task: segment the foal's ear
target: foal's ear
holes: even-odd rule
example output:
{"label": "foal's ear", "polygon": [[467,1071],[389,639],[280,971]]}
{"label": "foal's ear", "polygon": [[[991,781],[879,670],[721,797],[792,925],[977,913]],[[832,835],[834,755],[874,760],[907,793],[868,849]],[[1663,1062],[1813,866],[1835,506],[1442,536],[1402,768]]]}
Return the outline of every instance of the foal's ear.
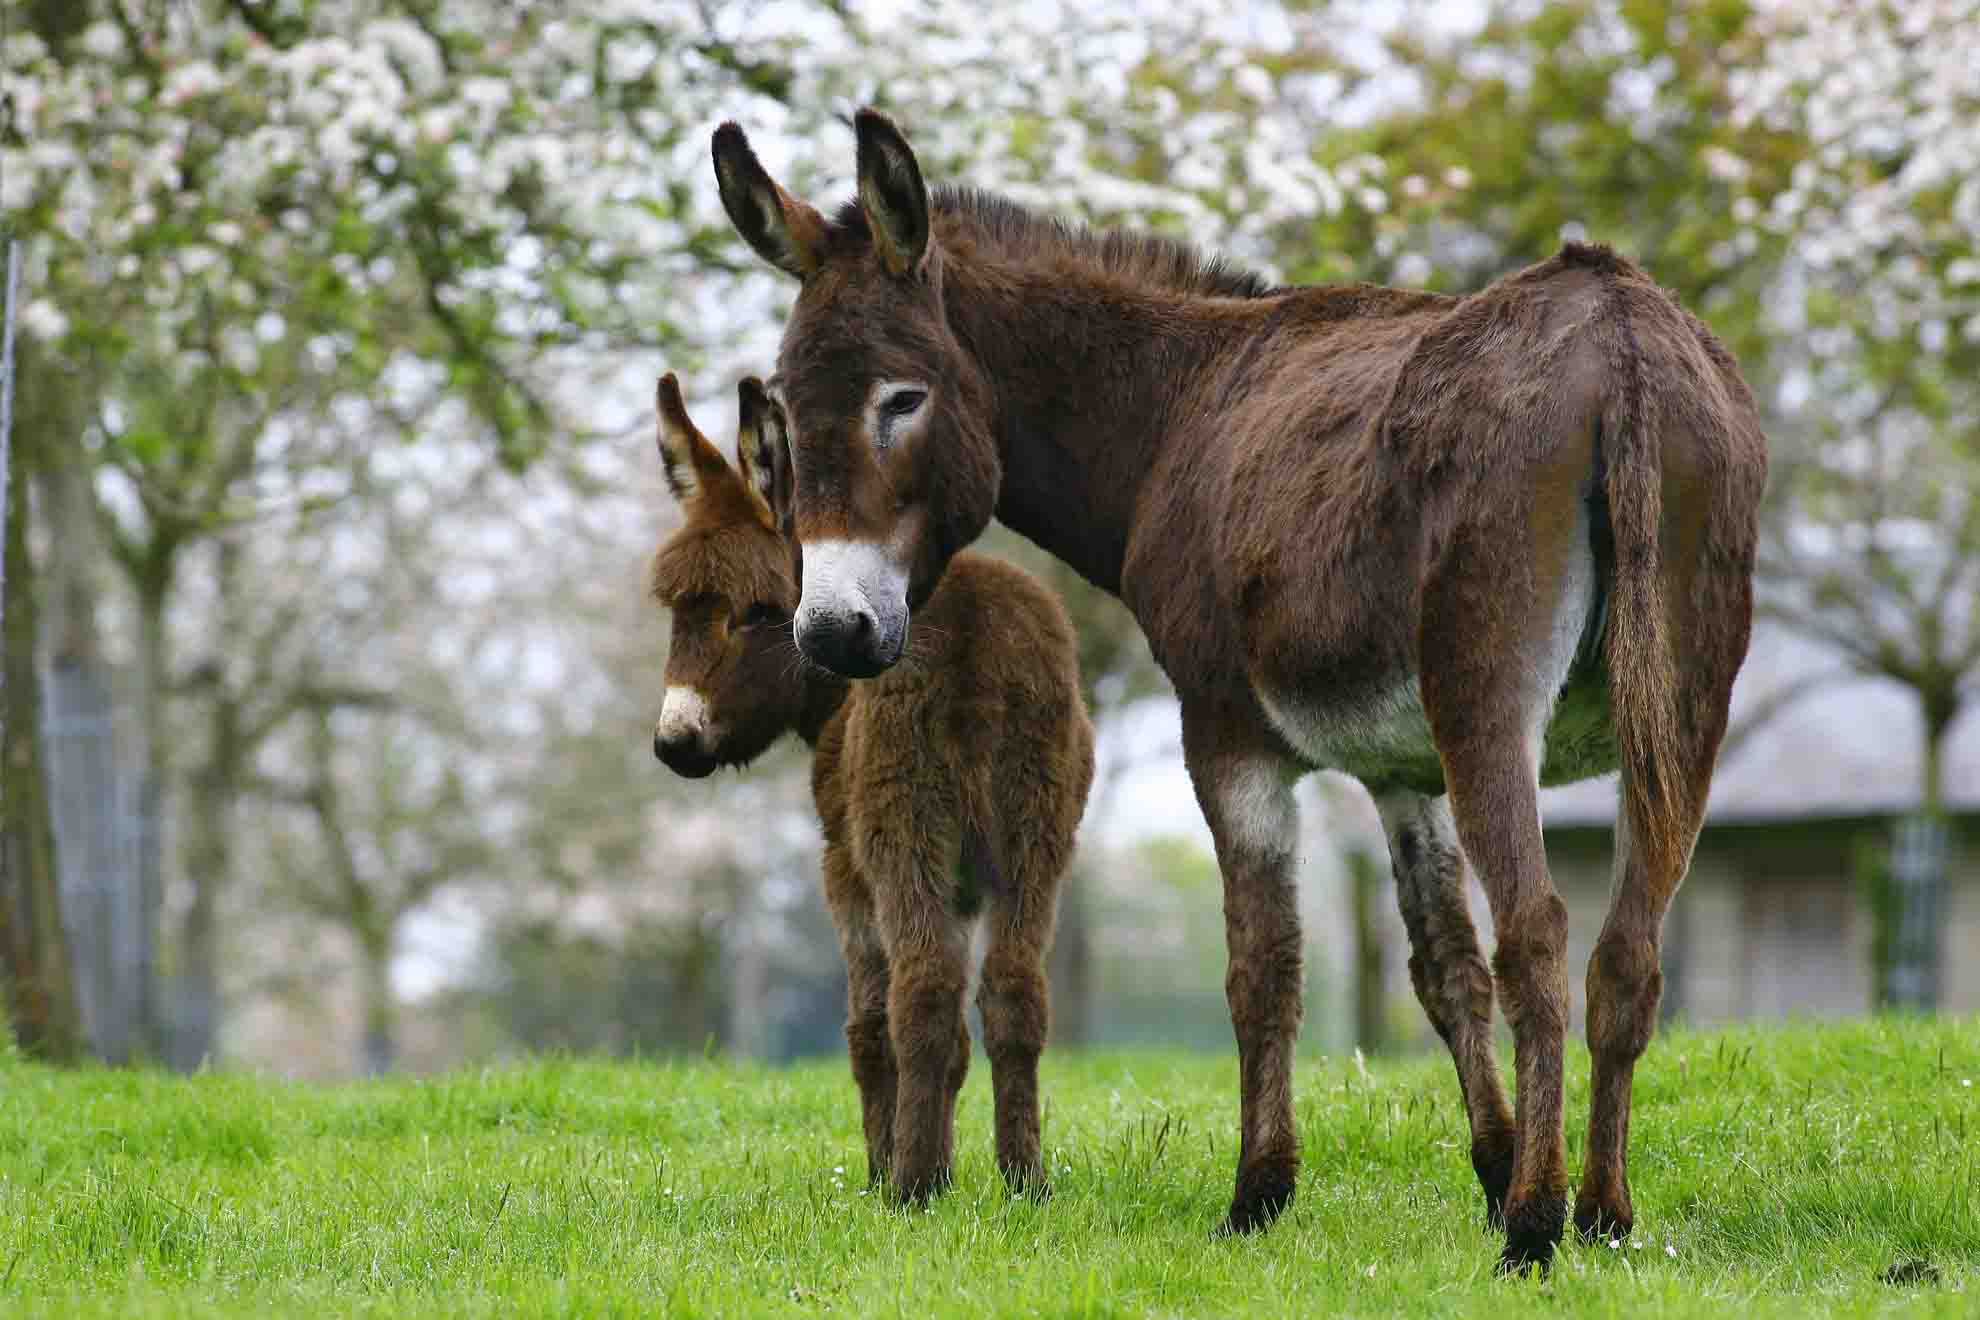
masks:
{"label": "foal's ear", "polygon": [[861,108],[853,118],[857,141],[857,195],[887,269],[896,275],[919,271],[926,253],[930,230],[928,194],[915,155],[902,133],[887,116],[870,108]]}
{"label": "foal's ear", "polygon": [[697,428],[687,414],[677,377],[670,371],[659,379],[657,390],[658,427],[658,447],[668,484],[678,501],[685,504],[692,500],[727,467],[719,451]]}
{"label": "foal's ear", "polygon": [[802,280],[814,273],[822,261],[826,223],[815,209],[784,191],[761,165],[739,125],[727,121],[715,130],[712,141],[712,156],[721,200],[737,231],[760,256],[773,265]]}
{"label": "foal's ear", "polygon": [[781,532],[787,530],[792,515],[792,463],[789,450],[787,420],[782,407],[756,376],[745,376],[739,383],[739,418],[738,455],[744,483],[763,506],[772,527]]}

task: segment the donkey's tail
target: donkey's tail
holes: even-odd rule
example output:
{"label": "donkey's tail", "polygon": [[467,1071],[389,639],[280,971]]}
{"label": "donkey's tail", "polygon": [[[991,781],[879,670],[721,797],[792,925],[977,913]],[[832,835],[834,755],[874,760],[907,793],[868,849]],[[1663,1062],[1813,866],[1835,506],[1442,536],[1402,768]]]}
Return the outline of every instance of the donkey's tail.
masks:
{"label": "donkey's tail", "polygon": [[1691,842],[1688,825],[1702,804],[1691,801],[1698,792],[1680,725],[1680,688],[1672,625],[1675,602],[1668,600],[1661,546],[1664,479],[1656,403],[1643,388],[1640,362],[1625,354],[1601,414],[1600,442],[1611,545],[1611,577],[1604,653],[1622,772],[1622,808],[1632,843],[1658,871],[1682,867]]}

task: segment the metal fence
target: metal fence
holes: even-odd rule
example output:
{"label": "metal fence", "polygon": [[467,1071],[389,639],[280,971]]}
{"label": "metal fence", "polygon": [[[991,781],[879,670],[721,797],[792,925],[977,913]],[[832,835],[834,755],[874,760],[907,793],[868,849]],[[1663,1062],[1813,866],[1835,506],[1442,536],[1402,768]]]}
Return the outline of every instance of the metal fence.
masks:
{"label": "metal fence", "polygon": [[153,1015],[154,942],[146,914],[157,882],[158,802],[142,767],[119,755],[113,698],[102,676],[85,666],[58,665],[44,675],[43,744],[56,847],[63,920],[84,1034],[92,1053],[109,1063],[125,1063],[144,1050]]}
{"label": "metal fence", "polygon": [[1951,833],[1946,820],[1922,814],[1905,817],[1897,823],[1890,860],[1895,913],[1884,998],[1891,1006],[1930,1012],[1939,1005],[1940,949]]}

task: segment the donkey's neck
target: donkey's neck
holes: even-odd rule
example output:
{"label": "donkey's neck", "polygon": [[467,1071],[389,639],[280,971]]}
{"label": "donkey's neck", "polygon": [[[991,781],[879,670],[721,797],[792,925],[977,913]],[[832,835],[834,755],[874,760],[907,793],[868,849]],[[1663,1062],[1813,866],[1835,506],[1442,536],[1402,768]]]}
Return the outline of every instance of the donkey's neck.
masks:
{"label": "donkey's neck", "polygon": [[1005,524],[1068,563],[1094,584],[1117,595],[1144,482],[1168,445],[1178,442],[1177,418],[1241,326],[1263,321],[1272,301],[1124,291],[1115,281],[1083,282],[1062,268],[957,262],[945,274],[947,313],[958,338],[984,371],[994,392],[1003,479],[995,515]]}

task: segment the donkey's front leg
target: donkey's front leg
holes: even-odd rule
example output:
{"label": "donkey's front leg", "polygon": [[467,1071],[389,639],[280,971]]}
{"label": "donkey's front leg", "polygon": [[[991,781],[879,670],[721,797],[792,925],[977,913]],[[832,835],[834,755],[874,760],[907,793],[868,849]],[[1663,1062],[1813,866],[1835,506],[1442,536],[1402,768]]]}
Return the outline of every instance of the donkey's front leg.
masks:
{"label": "donkey's front leg", "polygon": [[1241,1143],[1234,1198],[1221,1231],[1247,1232],[1268,1225],[1293,1198],[1299,1164],[1299,1147],[1292,1106],[1293,1051],[1302,1016],[1302,946],[1294,873],[1298,810],[1290,787],[1303,768],[1279,754],[1263,749],[1263,738],[1236,740],[1243,726],[1227,712],[1194,712],[1185,708],[1184,747],[1197,796],[1212,831],[1223,879],[1228,951],[1227,998],[1238,1046],[1241,1075]]}
{"label": "donkey's front leg", "polygon": [[849,850],[836,841],[828,841],[824,857],[825,893],[839,933],[847,970],[848,1012],[845,1028],[852,1071],[861,1095],[869,1187],[887,1183],[891,1169],[896,1093],[896,1068],[888,1019],[890,971],[866,884],[857,871]]}
{"label": "donkey's front leg", "polygon": [[945,1189],[950,1180],[955,1102],[968,1066],[969,1040],[963,1016],[967,943],[957,923],[932,913],[900,930],[890,946],[889,1026],[897,1072],[892,1174],[895,1193],[908,1204],[919,1204]]}

